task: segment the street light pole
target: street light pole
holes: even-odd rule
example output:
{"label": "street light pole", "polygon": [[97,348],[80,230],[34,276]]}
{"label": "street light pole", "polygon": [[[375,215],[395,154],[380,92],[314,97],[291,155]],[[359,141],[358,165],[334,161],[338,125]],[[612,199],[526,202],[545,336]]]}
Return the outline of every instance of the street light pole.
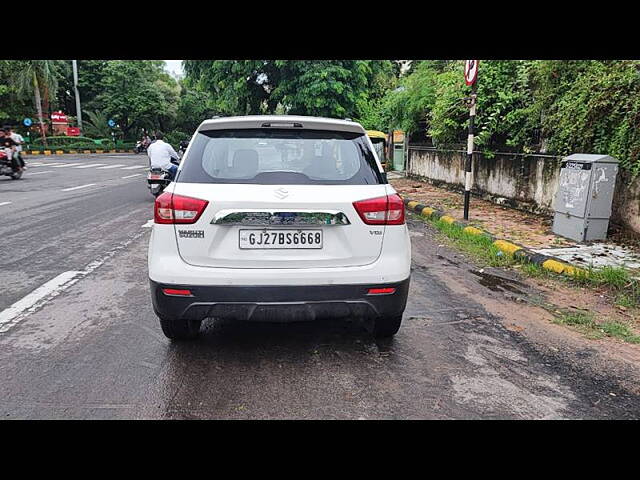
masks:
{"label": "street light pole", "polygon": [[74,83],[75,100],[76,106],[76,111],[78,126],[82,131],[82,117],[80,99],[78,87],[78,81],[77,62],[76,60],[72,60]]}

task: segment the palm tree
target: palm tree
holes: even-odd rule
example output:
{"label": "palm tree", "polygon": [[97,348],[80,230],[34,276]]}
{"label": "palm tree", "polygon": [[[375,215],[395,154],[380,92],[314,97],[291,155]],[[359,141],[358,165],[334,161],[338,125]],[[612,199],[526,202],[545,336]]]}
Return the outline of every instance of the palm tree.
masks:
{"label": "palm tree", "polygon": [[103,112],[89,111],[85,111],[90,120],[84,120],[84,131],[86,136],[93,136],[97,138],[111,138],[111,129],[108,125],[108,118]]}
{"label": "palm tree", "polygon": [[54,60],[27,60],[25,61],[19,61],[18,69],[13,76],[12,80],[17,90],[18,96],[25,97],[32,92],[34,96],[35,104],[38,113],[38,117],[45,147],[47,146],[43,117],[42,104],[42,92],[49,99],[49,92],[56,91],[58,83],[54,67]]}

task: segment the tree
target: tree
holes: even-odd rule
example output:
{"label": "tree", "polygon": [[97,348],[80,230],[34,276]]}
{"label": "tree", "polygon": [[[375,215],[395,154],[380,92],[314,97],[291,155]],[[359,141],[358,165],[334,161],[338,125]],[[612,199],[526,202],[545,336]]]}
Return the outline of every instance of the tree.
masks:
{"label": "tree", "polygon": [[94,100],[94,104],[99,105],[102,112],[119,123],[126,137],[136,128],[145,128],[152,129],[168,125],[168,121],[175,118],[179,89],[176,81],[163,71],[163,61],[136,60],[108,61],[102,70],[101,91]]}
{"label": "tree", "polygon": [[393,78],[393,67],[390,61],[347,60],[335,61],[323,60],[313,61],[263,60],[238,61],[213,60],[209,61],[185,61],[184,65],[188,80],[211,93],[215,100],[216,108],[223,114],[261,114],[279,111],[291,114],[312,115],[342,118],[346,117],[357,118],[365,110],[368,102],[375,99],[375,94]]}
{"label": "tree", "polygon": [[55,60],[28,60],[24,61],[16,61],[17,70],[13,72],[12,80],[16,88],[17,96],[24,97],[32,93],[34,97],[35,106],[38,113],[38,118],[42,132],[44,145],[47,147],[44,124],[42,98],[44,97],[48,101],[52,92],[56,91],[58,84],[58,80],[55,74]]}
{"label": "tree", "polygon": [[109,120],[105,114],[101,112],[86,111],[88,119],[84,121],[83,130],[84,135],[99,138],[109,138],[111,135],[111,128],[108,124],[108,120]]}
{"label": "tree", "polygon": [[191,86],[187,81],[182,81],[180,85],[180,95],[174,128],[189,135],[193,133],[198,126],[204,119],[212,117],[217,112],[214,101],[210,93],[202,90],[196,86]]}
{"label": "tree", "polygon": [[421,128],[426,131],[428,115],[433,108],[436,100],[437,72],[428,62],[419,62],[414,67],[414,72],[401,80],[398,88],[389,91],[380,102],[380,110],[381,122],[388,128],[395,129],[397,128],[409,133],[415,132]]}
{"label": "tree", "polygon": [[11,80],[15,71],[15,61],[4,60],[0,62],[0,124],[10,123],[14,123],[23,118],[28,109],[28,101],[17,96],[15,85]]}

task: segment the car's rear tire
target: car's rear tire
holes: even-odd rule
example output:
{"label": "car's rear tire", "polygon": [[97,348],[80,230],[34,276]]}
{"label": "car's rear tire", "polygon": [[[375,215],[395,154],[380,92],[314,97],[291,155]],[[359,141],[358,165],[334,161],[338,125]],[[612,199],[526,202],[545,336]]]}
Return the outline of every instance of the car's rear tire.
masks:
{"label": "car's rear tire", "polygon": [[375,318],[374,322],[373,335],[377,338],[382,338],[391,337],[395,335],[398,331],[401,325],[402,319],[402,314],[399,315]]}
{"label": "car's rear tire", "polygon": [[184,320],[163,318],[159,317],[162,330],[166,337],[172,340],[188,340],[196,338],[199,334],[202,320]]}

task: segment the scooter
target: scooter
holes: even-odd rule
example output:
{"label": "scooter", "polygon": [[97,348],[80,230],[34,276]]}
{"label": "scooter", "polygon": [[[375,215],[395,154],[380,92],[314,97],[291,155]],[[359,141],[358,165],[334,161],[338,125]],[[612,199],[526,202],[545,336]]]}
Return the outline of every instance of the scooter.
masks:
{"label": "scooter", "polygon": [[0,150],[0,175],[10,176],[12,179],[17,180],[21,178],[23,171],[15,171],[12,166],[11,162],[4,151],[5,150]]}
{"label": "scooter", "polygon": [[188,140],[184,140],[180,142],[178,152],[177,152],[181,160],[184,155],[189,144],[189,142]]}
{"label": "scooter", "polygon": [[147,151],[147,145],[143,142],[138,140],[134,148],[135,155],[136,154],[142,153]]}
{"label": "scooter", "polygon": [[[147,178],[148,187],[152,195],[155,197],[159,196],[164,190],[172,181],[171,177],[169,172],[160,168],[155,167],[150,169],[148,173]],[[177,166],[180,162],[172,158],[171,162]]]}
{"label": "scooter", "polygon": [[164,170],[160,168],[151,168],[148,173],[147,180],[149,189],[152,195],[156,197],[160,195],[171,181],[169,177],[169,173]]}

